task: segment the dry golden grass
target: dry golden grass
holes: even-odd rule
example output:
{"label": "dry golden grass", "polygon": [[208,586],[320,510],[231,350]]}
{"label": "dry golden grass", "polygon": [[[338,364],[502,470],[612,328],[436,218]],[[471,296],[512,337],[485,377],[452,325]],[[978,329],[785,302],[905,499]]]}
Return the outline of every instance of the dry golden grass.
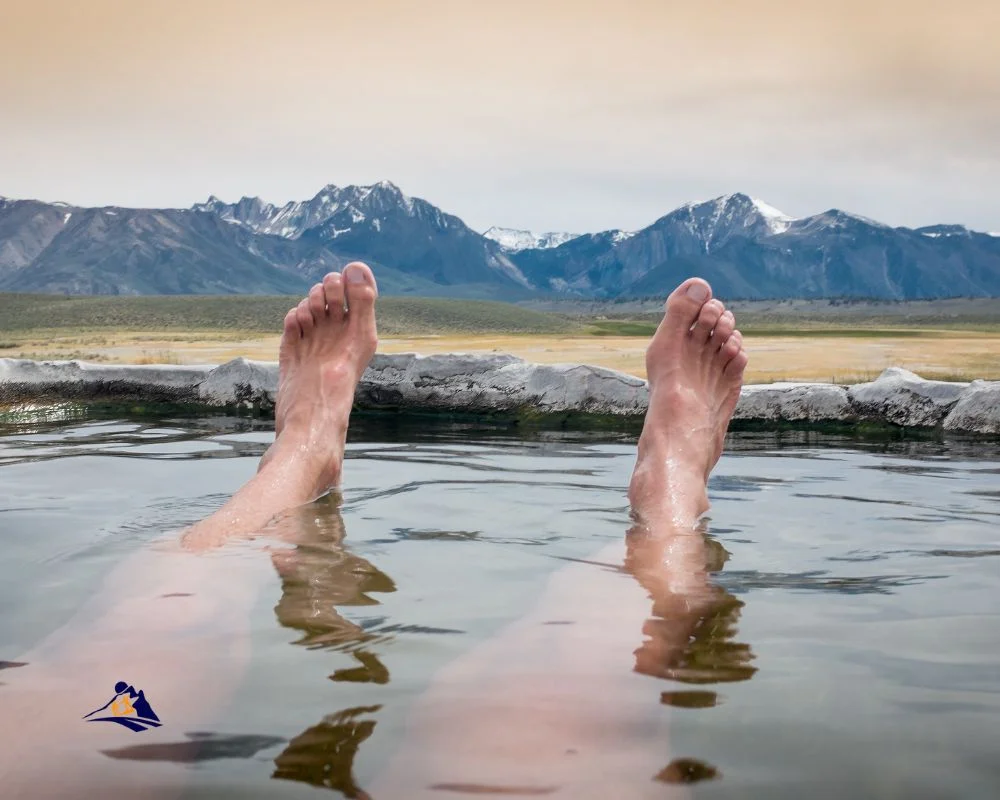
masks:
{"label": "dry golden grass", "polygon": [[[850,383],[872,379],[888,366],[903,366],[926,377],[959,380],[1000,378],[1000,333],[952,331],[906,331],[904,335],[887,334],[868,337],[827,335],[747,335],[746,344],[751,356],[747,382],[759,383],[784,380]],[[23,338],[5,342],[0,357],[73,358],[114,363],[219,363],[240,356],[261,360],[276,360],[279,337],[252,332],[96,331],[32,331]],[[600,336],[543,334],[452,334],[437,336],[383,337],[379,350],[385,353],[509,353],[538,363],[589,363],[645,377],[644,352],[647,341],[645,336]]]}

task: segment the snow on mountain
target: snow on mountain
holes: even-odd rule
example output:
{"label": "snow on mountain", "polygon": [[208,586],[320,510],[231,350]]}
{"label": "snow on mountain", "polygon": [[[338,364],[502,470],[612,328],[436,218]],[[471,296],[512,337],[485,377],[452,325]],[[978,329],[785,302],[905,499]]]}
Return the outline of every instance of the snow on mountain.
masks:
{"label": "snow on mountain", "polygon": [[236,203],[226,203],[213,195],[204,203],[194,205],[191,210],[214,213],[225,221],[239,224],[255,232],[296,239],[307,230],[323,223],[342,212],[347,214],[354,224],[364,222],[368,216],[395,206],[403,208],[405,213],[411,216],[415,213],[414,201],[389,181],[381,181],[373,185],[340,187],[330,184],[324,187],[311,200],[290,202],[279,207],[255,197],[244,197]]}
{"label": "snow on mountain", "polygon": [[930,238],[952,237],[959,236],[969,236],[972,232],[964,226],[953,224],[938,224],[915,229],[915,232],[923,236]]}
{"label": "snow on mountain", "polygon": [[751,198],[752,204],[764,219],[771,232],[775,234],[779,234],[787,231],[792,222],[796,221],[795,218],[789,216],[772,206],[757,198]]}
{"label": "snow on mountain", "polygon": [[687,231],[688,235],[700,242],[703,253],[708,254],[734,236],[779,235],[787,231],[796,220],[763,201],[741,193],[733,193],[698,203],[689,202],[659,220],[656,224],[664,223],[679,226]]}
{"label": "snow on mountain", "polygon": [[507,251],[514,252],[530,249],[547,249],[559,246],[579,236],[579,234],[560,232],[550,232],[537,234],[530,231],[493,226],[483,233],[483,236],[496,242]]}

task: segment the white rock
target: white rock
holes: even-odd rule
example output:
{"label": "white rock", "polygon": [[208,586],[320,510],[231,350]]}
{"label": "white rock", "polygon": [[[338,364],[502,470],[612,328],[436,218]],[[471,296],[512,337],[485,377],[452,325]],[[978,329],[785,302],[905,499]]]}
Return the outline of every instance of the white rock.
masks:
{"label": "white rock", "polygon": [[771,384],[749,385],[744,387],[734,414],[736,420],[835,422],[850,420],[855,416],[845,387],[831,384],[808,384],[784,382]]}
{"label": "white rock", "polygon": [[364,374],[356,398],[362,407],[397,407],[492,413],[527,411],[540,413],[575,412],[624,416],[641,416],[645,412],[648,396],[645,382],[638,378],[598,367],[574,365],[536,365],[508,355],[484,356],[456,354],[424,356],[405,354],[376,356]]}
{"label": "white rock", "polygon": [[984,434],[1000,434],[1000,381],[986,381],[978,380],[971,383],[943,422],[944,430],[970,432]]}
{"label": "white rock", "polygon": [[0,359],[0,402],[12,402],[25,397],[38,397],[57,396],[64,399],[115,398],[142,399],[149,402],[195,400],[193,389],[213,368],[208,366],[142,365],[106,365],[75,361],[45,361],[39,362],[23,359]]}
{"label": "white rock", "polygon": [[[467,354],[423,355],[375,355],[356,390],[355,401],[360,407],[526,415],[575,413],[641,419],[648,405],[647,383],[635,377],[599,367],[568,364],[539,366],[508,355],[483,356]],[[904,369],[887,369],[876,381],[851,387],[822,384],[782,383],[744,387],[733,419],[746,421],[841,422],[868,419],[904,426],[934,427],[944,422],[944,429],[989,434],[1000,433],[1000,382],[953,383],[924,380]],[[48,362],[0,358],[0,405],[40,399],[129,401],[196,403],[211,407],[241,406],[268,411],[276,401],[278,365],[239,358],[217,367],[160,365],[138,366],[102,365],[76,361]]]}
{"label": "white rock", "polygon": [[969,384],[926,380],[905,369],[893,367],[887,369],[874,381],[849,387],[849,396],[859,417],[886,422],[905,427],[935,427],[942,422]]}
{"label": "white rock", "polygon": [[253,361],[240,357],[212,369],[196,386],[199,401],[211,406],[220,406],[233,405],[269,408],[274,405],[278,386],[278,364],[271,362],[263,362]]}

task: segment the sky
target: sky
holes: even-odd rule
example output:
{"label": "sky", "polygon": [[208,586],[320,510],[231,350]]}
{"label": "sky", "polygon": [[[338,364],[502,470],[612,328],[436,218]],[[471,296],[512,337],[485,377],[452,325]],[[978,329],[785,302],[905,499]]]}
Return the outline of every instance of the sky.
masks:
{"label": "sky", "polygon": [[188,206],[213,194],[230,201],[251,194],[278,203],[311,197],[325,184],[369,184],[385,178],[483,230],[490,225],[575,232],[642,227],[681,204],[741,190],[796,217],[838,207],[895,225],[962,223],[979,230],[1000,231],[1000,4],[994,0],[727,0],[534,0],[391,1],[275,0],[0,0],[0,195],[86,205]]}

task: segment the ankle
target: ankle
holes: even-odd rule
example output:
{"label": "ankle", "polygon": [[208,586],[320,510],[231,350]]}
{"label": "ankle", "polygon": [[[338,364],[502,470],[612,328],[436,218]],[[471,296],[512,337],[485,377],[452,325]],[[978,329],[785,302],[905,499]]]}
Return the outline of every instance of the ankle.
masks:
{"label": "ankle", "polygon": [[677,527],[694,527],[699,517],[707,511],[709,507],[704,472],[688,462],[667,457],[659,458],[647,456],[639,460],[633,473],[628,492],[630,504],[633,512],[641,522],[648,524],[663,521]]}
{"label": "ankle", "polygon": [[303,475],[305,480],[320,493],[340,483],[346,435],[346,426],[341,430],[319,429],[294,425],[286,427],[262,457],[258,469],[258,473],[276,473],[292,466]]}

